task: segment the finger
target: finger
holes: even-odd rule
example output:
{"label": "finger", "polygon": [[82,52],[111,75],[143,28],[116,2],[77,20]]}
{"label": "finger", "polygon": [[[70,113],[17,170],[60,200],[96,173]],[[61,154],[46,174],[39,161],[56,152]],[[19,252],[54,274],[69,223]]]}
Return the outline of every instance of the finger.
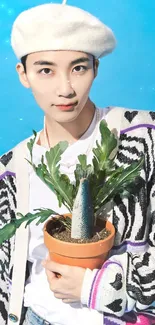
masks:
{"label": "finger", "polygon": [[55,279],[51,279],[53,280],[48,279],[49,286],[51,291],[55,293],[60,293],[61,292],[58,286],[58,280],[56,277]]}
{"label": "finger", "polygon": [[57,278],[59,279],[63,276],[59,273],[55,272],[56,279]]}
{"label": "finger", "polygon": [[48,283],[51,291],[56,292],[57,292],[57,290],[59,286],[58,282],[61,280],[59,279],[61,276],[60,274],[60,276],[57,274],[56,274],[53,272],[46,270],[45,270],[47,278]]}
{"label": "finger", "polygon": [[[42,262],[43,265],[45,261],[46,261],[46,262],[51,261],[50,255],[48,254],[46,258],[46,260]],[[54,273],[56,277],[59,278],[61,277],[61,274],[56,272],[53,272],[53,275]]]}
{"label": "finger", "polygon": [[64,298],[63,297],[62,302],[68,304],[75,302],[75,301],[70,299]]}
{"label": "finger", "polygon": [[56,272],[50,271],[47,269],[45,269],[46,274],[49,279],[52,280],[53,278],[57,278],[58,279],[62,277],[62,275],[61,274]]}
{"label": "finger", "polygon": [[42,266],[47,270],[63,275],[65,272],[65,266],[61,264],[51,261],[44,260],[42,263]]}
{"label": "finger", "polygon": [[65,294],[57,292],[54,292],[54,294],[55,298],[63,300],[61,299],[67,299],[67,296]]}
{"label": "finger", "polygon": [[46,269],[45,268],[45,272],[47,276],[48,281],[52,281],[52,280],[57,278],[56,274],[53,272]]}

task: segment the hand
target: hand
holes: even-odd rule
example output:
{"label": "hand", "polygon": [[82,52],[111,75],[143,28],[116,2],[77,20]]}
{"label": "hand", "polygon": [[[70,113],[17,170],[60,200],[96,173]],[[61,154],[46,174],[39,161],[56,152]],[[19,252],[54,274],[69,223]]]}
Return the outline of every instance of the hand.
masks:
{"label": "hand", "polygon": [[[68,303],[76,302],[81,300],[81,292],[83,280],[85,272],[85,269],[78,267],[70,266],[59,264],[49,260],[45,260],[42,264],[45,269],[50,288],[53,292],[55,297],[59,299],[62,299],[63,302]],[[56,273],[62,274],[61,275],[61,277],[57,277]]]}

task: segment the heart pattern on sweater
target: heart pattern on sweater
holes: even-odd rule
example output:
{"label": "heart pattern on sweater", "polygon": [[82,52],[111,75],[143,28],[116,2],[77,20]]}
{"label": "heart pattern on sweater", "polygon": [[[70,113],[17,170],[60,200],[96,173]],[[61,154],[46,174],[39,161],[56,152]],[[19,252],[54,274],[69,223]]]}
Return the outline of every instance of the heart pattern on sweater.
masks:
{"label": "heart pattern on sweater", "polygon": [[111,310],[111,311],[115,313],[116,312],[118,312],[122,310],[122,305],[121,307],[122,301],[122,299],[117,299],[110,304],[106,306],[107,308]]}
{"label": "heart pattern on sweater", "polygon": [[131,123],[134,118],[138,113],[137,111],[131,111],[133,112],[127,111],[125,113],[125,118]]}
{"label": "heart pattern on sweater", "polygon": [[122,275],[119,273],[117,273],[115,278],[114,282],[110,283],[112,287],[116,290],[120,290],[121,289],[123,285],[122,280]]}
{"label": "heart pattern on sweater", "polygon": [[153,121],[155,120],[155,112],[149,112],[150,115]]}
{"label": "heart pattern on sweater", "polygon": [[8,153],[3,155],[0,159],[0,162],[6,167],[9,162],[12,158],[13,154],[11,150],[9,153],[8,151]]}

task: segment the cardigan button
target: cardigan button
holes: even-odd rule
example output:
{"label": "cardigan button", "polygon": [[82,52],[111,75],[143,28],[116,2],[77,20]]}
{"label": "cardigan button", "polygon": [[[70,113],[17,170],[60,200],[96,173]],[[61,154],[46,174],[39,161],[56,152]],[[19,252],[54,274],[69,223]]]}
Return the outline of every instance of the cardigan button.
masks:
{"label": "cardigan button", "polygon": [[18,317],[17,316],[13,314],[9,314],[9,319],[13,322],[15,323],[18,322]]}

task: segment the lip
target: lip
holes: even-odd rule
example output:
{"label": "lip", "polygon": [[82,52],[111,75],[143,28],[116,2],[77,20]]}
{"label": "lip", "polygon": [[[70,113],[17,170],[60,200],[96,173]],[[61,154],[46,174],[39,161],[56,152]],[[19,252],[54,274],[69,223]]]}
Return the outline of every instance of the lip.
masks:
{"label": "lip", "polygon": [[65,104],[56,105],[57,108],[63,111],[71,110],[76,104],[77,106],[77,101],[76,103],[72,103],[65,105],[67,104],[63,105]]}

